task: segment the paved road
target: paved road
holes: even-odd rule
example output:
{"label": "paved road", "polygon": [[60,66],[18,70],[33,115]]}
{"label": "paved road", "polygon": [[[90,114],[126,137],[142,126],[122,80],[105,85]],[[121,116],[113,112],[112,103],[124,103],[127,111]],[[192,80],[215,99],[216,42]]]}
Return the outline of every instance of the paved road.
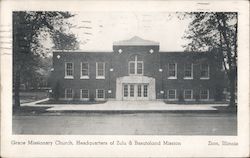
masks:
{"label": "paved road", "polygon": [[13,116],[13,134],[44,134],[85,135],[105,134],[116,135],[135,135],[139,134],[144,135],[211,135],[237,135],[237,117],[235,114],[217,113],[205,113],[201,114],[195,113],[134,113],[130,114],[108,113],[69,113],[65,114],[57,113],[59,114],[54,113],[53,115],[49,114],[42,115],[22,116]]}

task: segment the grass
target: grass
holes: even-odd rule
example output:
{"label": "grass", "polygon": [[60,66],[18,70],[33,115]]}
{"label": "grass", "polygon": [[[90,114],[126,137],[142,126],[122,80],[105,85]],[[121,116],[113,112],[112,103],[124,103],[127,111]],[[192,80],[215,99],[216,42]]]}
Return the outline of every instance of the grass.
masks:
{"label": "grass", "polygon": [[14,108],[13,110],[13,114],[16,115],[29,115],[33,114],[31,115],[39,114],[47,112],[46,109],[50,108],[48,107],[30,107],[26,106],[28,107],[22,107]]}
{"label": "grass", "polygon": [[47,98],[48,97],[48,93],[45,91],[21,91],[20,94],[20,102],[22,103],[26,103],[35,101]]}

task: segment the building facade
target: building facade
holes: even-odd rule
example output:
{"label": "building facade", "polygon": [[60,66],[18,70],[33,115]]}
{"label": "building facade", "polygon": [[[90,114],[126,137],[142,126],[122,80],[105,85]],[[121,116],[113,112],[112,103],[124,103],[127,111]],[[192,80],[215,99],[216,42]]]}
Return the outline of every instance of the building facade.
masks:
{"label": "building facade", "polygon": [[160,44],[157,42],[145,40],[136,36],[128,40],[113,42],[113,52],[92,52],[70,51],[57,51],[53,52],[53,70],[51,78],[52,92],[60,92],[59,99],[64,100],[152,100],[161,99],[171,101],[207,101],[220,100],[221,98],[225,83],[224,74],[221,63],[215,57],[214,52],[159,52]]}

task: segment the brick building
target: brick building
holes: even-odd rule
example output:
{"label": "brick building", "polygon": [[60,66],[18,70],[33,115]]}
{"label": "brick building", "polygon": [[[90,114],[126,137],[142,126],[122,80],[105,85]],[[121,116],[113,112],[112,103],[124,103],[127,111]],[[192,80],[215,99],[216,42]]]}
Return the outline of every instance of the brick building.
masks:
{"label": "brick building", "polygon": [[113,43],[113,51],[109,52],[94,52],[72,51],[57,51],[53,52],[53,72],[51,78],[51,85],[53,88],[53,92],[59,91],[55,89],[56,85],[60,85],[60,94],[59,98],[63,100],[87,100],[91,99],[100,100],[149,100],[162,99],[170,101],[211,101],[221,99],[222,93],[225,86],[224,74],[221,62],[217,61],[213,52],[159,52],[159,42],[145,40],[136,36],[128,40],[119,41]]}

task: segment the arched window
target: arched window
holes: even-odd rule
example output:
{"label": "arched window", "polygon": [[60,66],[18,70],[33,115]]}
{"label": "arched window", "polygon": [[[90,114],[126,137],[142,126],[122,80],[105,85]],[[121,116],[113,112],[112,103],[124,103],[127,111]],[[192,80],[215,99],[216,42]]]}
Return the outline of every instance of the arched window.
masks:
{"label": "arched window", "polygon": [[128,64],[129,70],[129,75],[143,75],[143,71],[144,67],[143,62],[141,56],[137,55],[132,55],[131,57],[130,55],[129,62],[129,66]]}

